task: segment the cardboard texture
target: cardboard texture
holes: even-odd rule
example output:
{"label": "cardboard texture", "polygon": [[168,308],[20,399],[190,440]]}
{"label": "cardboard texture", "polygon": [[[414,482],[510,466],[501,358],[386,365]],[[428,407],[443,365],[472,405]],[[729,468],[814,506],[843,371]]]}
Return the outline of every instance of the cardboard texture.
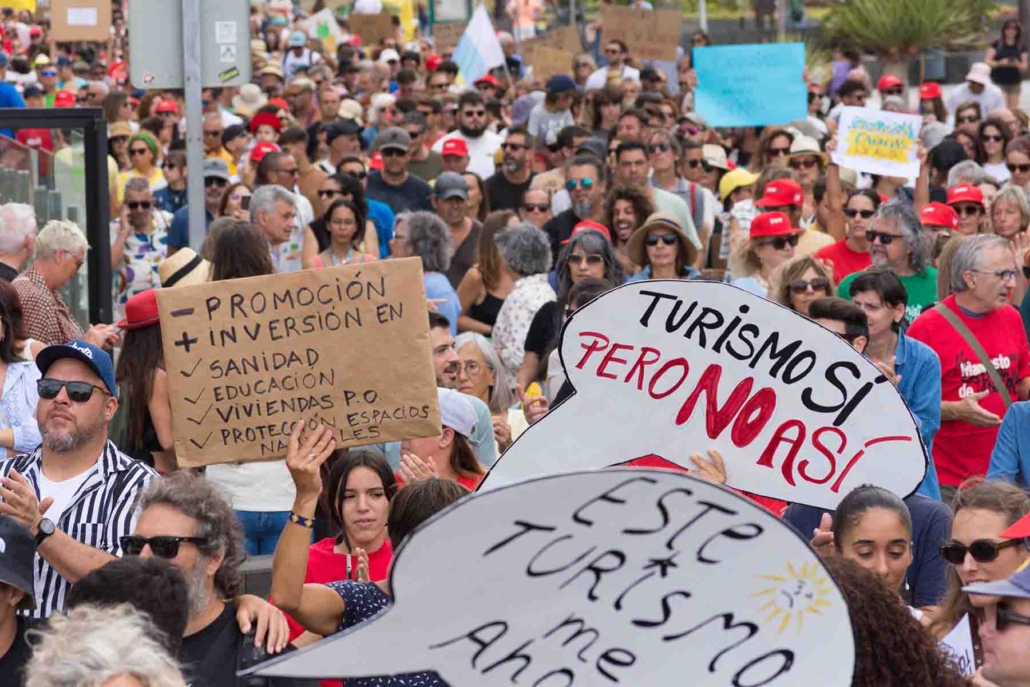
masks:
{"label": "cardboard texture", "polygon": [[436,51],[441,54],[449,50],[453,50],[459,43],[468,23],[466,22],[450,22],[432,25],[432,36],[436,45]]}
{"label": "cardboard texture", "polygon": [[441,428],[434,371],[429,351],[427,306],[419,259],[403,259],[158,290],[158,300],[178,462],[184,467],[275,459],[287,455],[289,434],[297,421],[303,420],[312,426],[319,421],[335,430],[338,448],[435,435]]}
{"label": "cardboard texture", "polygon": [[392,21],[392,15],[387,13],[375,14],[351,14],[348,20],[348,26],[351,32],[361,37],[364,46],[378,46],[383,39],[392,37],[396,34]]}
{"label": "cardboard texture", "polygon": [[568,51],[554,48],[544,45],[533,45],[524,54],[525,63],[527,67],[532,67],[534,78],[545,80],[556,74],[571,74],[574,54]]}
{"label": "cardboard texture", "polygon": [[112,5],[110,0],[51,0],[51,9],[52,25],[50,36],[54,41],[61,42],[83,41],[106,42],[111,38],[110,32],[112,17]]}
{"label": "cardboard texture", "polygon": [[663,9],[649,10],[610,5],[602,6],[602,21],[603,29],[602,40],[609,41],[616,39],[622,40],[627,46],[631,57],[638,60],[677,61],[676,49],[682,34],[682,16],[679,9]]}
{"label": "cardboard texture", "polygon": [[583,48],[576,27],[571,25],[549,31],[537,37],[520,42],[523,56],[527,55],[527,51],[531,51],[537,46],[542,45],[557,49],[564,50],[576,54],[583,52]]}

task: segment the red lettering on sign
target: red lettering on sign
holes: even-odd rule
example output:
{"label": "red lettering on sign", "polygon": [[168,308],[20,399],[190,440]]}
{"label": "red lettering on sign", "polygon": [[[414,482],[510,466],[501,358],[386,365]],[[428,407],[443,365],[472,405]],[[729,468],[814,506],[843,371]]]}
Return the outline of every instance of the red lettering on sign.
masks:
{"label": "red lettering on sign", "polygon": [[629,383],[635,374],[637,377],[636,387],[638,391],[643,391],[644,387],[644,378],[645,368],[658,362],[661,358],[661,353],[656,349],[648,347],[642,347],[638,359],[631,368],[623,382]]}
{"label": "red lettering on sign", "polygon": [[798,471],[802,478],[811,483],[822,485],[828,482],[833,476],[836,471],[836,458],[822,442],[822,435],[828,432],[837,436],[839,440],[839,448],[836,452],[839,456],[847,446],[847,437],[840,428],[832,427],[821,427],[812,434],[812,446],[820,453],[826,457],[829,467],[825,477],[816,479],[809,476],[806,469],[810,464],[808,460],[803,460],[799,465]]}
{"label": "red lettering on sign", "polygon": [[762,431],[772,416],[776,405],[776,396],[774,391],[768,387],[759,390],[744,406],[738,414],[731,432],[731,441],[739,448],[749,445]]}
{"label": "red lettering on sign", "polygon": [[581,343],[581,347],[586,351],[580,361],[576,364],[577,369],[583,369],[587,361],[593,353],[606,349],[610,343],[608,337],[596,332],[582,332],[579,337],[593,337],[595,340],[586,345]]}
{"label": "red lettering on sign", "polygon": [[618,352],[632,350],[633,346],[616,343],[608,350],[598,368],[597,376],[613,380],[617,379],[617,375],[610,373],[606,373],[606,369],[610,363],[622,364],[626,364],[628,360],[614,357]]}

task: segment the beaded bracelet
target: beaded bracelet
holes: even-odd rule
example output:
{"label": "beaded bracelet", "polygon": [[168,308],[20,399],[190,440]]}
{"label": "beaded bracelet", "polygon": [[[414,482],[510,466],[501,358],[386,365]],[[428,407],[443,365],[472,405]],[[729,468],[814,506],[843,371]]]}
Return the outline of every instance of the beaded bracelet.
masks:
{"label": "beaded bracelet", "polygon": [[289,521],[308,529],[313,529],[315,522],[315,520],[311,518],[302,517],[291,511],[289,515]]}

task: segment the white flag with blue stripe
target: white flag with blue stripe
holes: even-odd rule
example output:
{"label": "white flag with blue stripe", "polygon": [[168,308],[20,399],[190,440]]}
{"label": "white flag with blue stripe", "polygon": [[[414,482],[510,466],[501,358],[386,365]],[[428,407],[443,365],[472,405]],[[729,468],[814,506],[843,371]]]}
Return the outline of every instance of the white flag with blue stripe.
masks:
{"label": "white flag with blue stripe", "polygon": [[453,61],[459,66],[459,76],[464,83],[471,84],[489,73],[491,69],[503,65],[505,61],[504,53],[484,5],[479,3],[452,56]]}

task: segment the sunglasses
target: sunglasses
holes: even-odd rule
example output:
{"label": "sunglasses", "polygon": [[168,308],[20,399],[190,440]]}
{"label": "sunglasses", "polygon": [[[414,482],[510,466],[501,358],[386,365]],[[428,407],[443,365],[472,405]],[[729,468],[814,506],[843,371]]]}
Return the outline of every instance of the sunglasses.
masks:
{"label": "sunglasses", "polygon": [[486,117],[486,110],[467,110],[462,112],[462,115],[466,117]]}
{"label": "sunglasses", "polygon": [[577,186],[585,190],[590,190],[594,185],[594,181],[590,178],[585,178],[578,181],[571,179],[566,182],[566,190],[570,192],[576,190]]}
{"label": "sunglasses", "polygon": [[228,185],[227,181],[223,179],[215,177],[206,177],[204,180],[205,187],[209,187],[213,185],[217,185],[221,187],[224,187]]}
{"label": "sunglasses", "polygon": [[148,148],[130,148],[130,156],[139,156],[144,155],[150,152]]}
{"label": "sunglasses", "polygon": [[894,88],[885,89],[883,92],[884,94],[889,96],[894,95],[903,95],[903,87],[892,87]]}
{"label": "sunglasses", "polygon": [[655,247],[661,242],[668,246],[675,245],[679,240],[675,234],[669,234],[668,233],[655,236],[649,235],[646,239],[646,245],[650,247]]}
{"label": "sunglasses", "polygon": [[502,149],[517,152],[524,150],[529,147],[523,144],[513,143],[503,143],[501,146]]}
{"label": "sunglasses", "polygon": [[407,154],[407,151],[403,151],[399,149],[395,148],[390,148],[386,149],[381,149],[380,151],[381,155],[385,158],[390,157],[402,157]]}
{"label": "sunglasses", "polygon": [[712,170],[712,166],[705,160],[691,159],[684,162],[689,168],[694,169],[700,166],[704,173],[708,173]]}
{"label": "sunglasses", "polygon": [[973,116],[966,116],[964,117],[960,117],[956,120],[959,124],[968,123],[975,123],[979,122],[979,117]]}
{"label": "sunglasses", "polygon": [[870,230],[866,230],[866,239],[871,243],[875,243],[878,241],[885,246],[891,245],[895,239],[899,239],[903,237],[899,234],[892,234],[884,232],[878,232]]}
{"label": "sunglasses", "polygon": [[367,175],[366,171],[363,170],[359,171],[344,172],[353,177],[359,181],[365,179]]}
{"label": "sunglasses", "polygon": [[671,148],[670,144],[666,142],[662,142],[650,146],[650,152],[653,154],[668,152]]}
{"label": "sunglasses", "polygon": [[117,137],[112,137],[107,140],[113,145],[118,145],[126,143],[128,140],[128,136],[115,136]]}
{"label": "sunglasses", "polygon": [[849,208],[845,208],[843,211],[845,215],[849,218],[855,218],[857,215],[864,219],[869,219],[875,214],[876,210],[857,210]]}
{"label": "sunglasses", "polygon": [[1019,164],[1007,163],[1006,166],[1010,173],[1021,173],[1023,174],[1030,173],[1030,164]]}
{"label": "sunglasses", "polygon": [[207,544],[209,540],[205,538],[195,537],[161,536],[147,538],[133,535],[121,537],[120,541],[124,554],[137,557],[148,544],[154,555],[165,560],[174,559],[178,554],[180,543],[190,543],[198,546]]}
{"label": "sunglasses", "polygon": [[603,264],[603,257],[598,254],[590,254],[585,256],[572,254],[568,258],[568,263],[570,266],[579,267],[585,262],[587,266],[595,266]]}
{"label": "sunglasses", "polygon": [[126,204],[130,210],[136,210],[140,209],[149,210],[152,206],[152,202],[148,201],[130,201],[126,203]]}
{"label": "sunglasses", "polygon": [[952,565],[961,565],[964,561],[967,553],[972,556],[974,560],[980,563],[987,563],[995,561],[998,557],[1001,550],[1023,544],[1023,539],[1015,539],[998,542],[982,539],[971,543],[968,547],[960,542],[953,540],[944,543],[940,549],[940,557]]}
{"label": "sunglasses", "polygon": [[550,209],[551,205],[544,203],[536,204],[530,203],[526,203],[522,205],[522,210],[528,213],[534,211],[539,212],[546,212]]}
{"label": "sunglasses", "polygon": [[771,246],[776,250],[784,250],[788,245],[791,247],[797,247],[799,238],[798,235],[794,234],[795,235],[774,237],[760,241],[758,245],[764,245]]}
{"label": "sunglasses", "polygon": [[617,55],[622,54],[622,50],[615,48],[607,48],[603,51],[607,55]]}
{"label": "sunglasses", "polygon": [[785,156],[789,155],[790,151],[789,147],[784,148],[769,148],[768,151],[769,155],[774,157],[779,156]]}
{"label": "sunglasses", "polygon": [[172,163],[166,163],[162,165],[162,169],[166,171],[173,171],[177,169],[178,168],[176,164]]}
{"label": "sunglasses", "polygon": [[805,293],[809,287],[814,291],[824,291],[828,288],[829,282],[825,277],[817,277],[810,280],[799,279],[790,282],[790,290],[796,294]]}
{"label": "sunglasses", "polygon": [[983,135],[980,139],[984,142],[1001,142],[1005,139],[999,134],[995,135]]}
{"label": "sunglasses", "polygon": [[317,194],[319,198],[324,199],[331,198],[341,194],[341,192],[336,190],[318,190]]}
{"label": "sunglasses", "polygon": [[58,75],[57,74],[56,70],[45,70],[40,73],[40,76],[45,77],[55,77]]}
{"label": "sunglasses", "polygon": [[818,160],[811,158],[805,158],[801,159],[790,160],[789,166],[794,169],[802,169],[800,168],[808,169],[817,167],[819,163]]}
{"label": "sunglasses", "polygon": [[960,217],[966,217],[979,216],[983,210],[979,205],[973,204],[965,204],[963,205],[956,205],[952,207]]}
{"label": "sunglasses", "polygon": [[995,626],[997,632],[1003,632],[1013,624],[1030,625],[1030,617],[1015,612],[1011,610],[1006,602],[997,603]]}
{"label": "sunglasses", "polygon": [[39,379],[37,383],[37,391],[39,396],[46,400],[53,400],[58,396],[62,388],[66,389],[68,398],[72,401],[78,403],[84,403],[89,401],[95,388],[103,393],[107,393],[100,387],[87,382],[75,381],[66,381],[55,379]]}

